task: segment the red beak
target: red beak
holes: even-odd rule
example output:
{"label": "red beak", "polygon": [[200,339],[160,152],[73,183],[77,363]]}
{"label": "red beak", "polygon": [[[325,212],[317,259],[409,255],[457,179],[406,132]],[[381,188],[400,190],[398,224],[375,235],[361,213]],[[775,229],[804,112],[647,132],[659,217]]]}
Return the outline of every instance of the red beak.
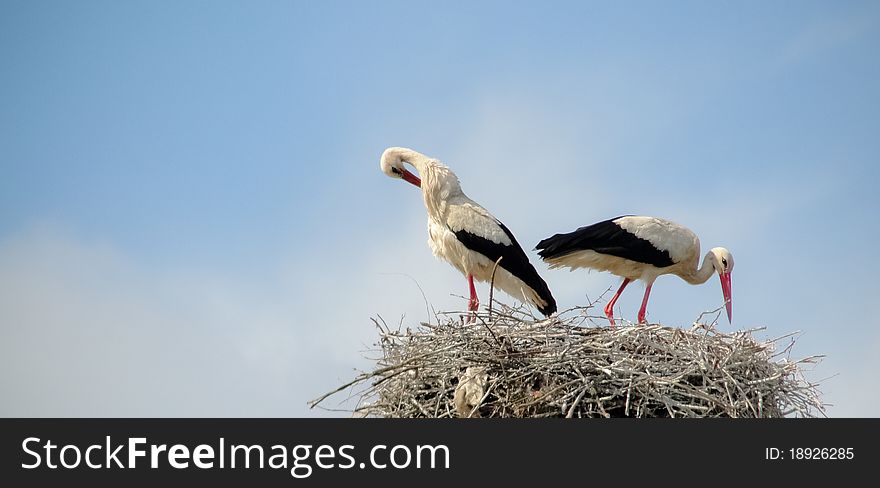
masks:
{"label": "red beak", "polygon": [[402,179],[418,187],[422,186],[420,178],[403,168],[401,175]]}
{"label": "red beak", "polygon": [[731,296],[732,292],[731,279],[731,273],[719,273],[720,278],[722,290],[725,302],[726,310],[729,322],[732,323],[732,300]]}

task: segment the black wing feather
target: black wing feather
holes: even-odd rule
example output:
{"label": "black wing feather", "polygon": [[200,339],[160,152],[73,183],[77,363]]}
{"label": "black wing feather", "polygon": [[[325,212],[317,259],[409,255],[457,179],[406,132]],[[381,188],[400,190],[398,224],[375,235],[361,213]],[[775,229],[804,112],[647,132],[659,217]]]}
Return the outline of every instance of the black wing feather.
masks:
{"label": "black wing feather", "polygon": [[538,243],[537,248],[540,256],[544,260],[561,257],[578,251],[591,250],[599,253],[618,257],[641,263],[648,264],[661,268],[671,266],[675,263],[667,251],[656,248],[650,241],[641,238],[627,231],[614,222],[620,216],[588,226],[582,227],[572,232],[564,234],[557,234]]}
{"label": "black wing feather", "polygon": [[548,316],[557,310],[556,302],[547,285],[529,261],[527,256],[513,235],[505,225],[499,221],[495,220],[511,241],[511,245],[500,244],[480,236],[470,233],[465,230],[453,231],[459,241],[467,248],[484,256],[494,262],[502,258],[498,265],[521,280],[535,291],[540,298],[546,302],[545,307],[538,307],[541,313]]}

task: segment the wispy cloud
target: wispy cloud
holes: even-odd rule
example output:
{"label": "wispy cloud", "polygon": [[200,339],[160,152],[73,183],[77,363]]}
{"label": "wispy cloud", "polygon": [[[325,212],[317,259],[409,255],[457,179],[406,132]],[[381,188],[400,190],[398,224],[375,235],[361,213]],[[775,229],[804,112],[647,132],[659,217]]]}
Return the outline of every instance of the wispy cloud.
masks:
{"label": "wispy cloud", "polygon": [[4,340],[0,342],[0,385],[4,393],[0,416],[218,416],[305,415],[305,401],[329,387],[332,379],[348,375],[358,343],[344,340],[361,326],[362,338],[368,338],[367,319],[346,321],[321,320],[320,310],[335,310],[328,302],[302,300],[295,289],[240,282],[224,275],[151,268],[132,259],[111,245],[83,239],[66,230],[43,226],[5,237],[0,243],[0,326]]}
{"label": "wispy cloud", "polygon": [[880,27],[880,11],[874,3],[868,2],[867,6],[857,9],[841,10],[835,15],[825,15],[804,26],[780,48],[780,57],[783,63],[790,64],[797,64],[855,42],[870,32]]}

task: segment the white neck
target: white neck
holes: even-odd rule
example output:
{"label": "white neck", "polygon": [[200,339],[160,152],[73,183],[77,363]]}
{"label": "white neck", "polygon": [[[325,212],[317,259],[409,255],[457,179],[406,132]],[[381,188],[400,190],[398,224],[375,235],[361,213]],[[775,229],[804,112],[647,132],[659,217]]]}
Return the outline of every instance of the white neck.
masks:
{"label": "white neck", "polygon": [[421,180],[421,188],[428,213],[435,219],[442,220],[445,216],[450,197],[463,196],[457,176],[445,165],[438,161],[410,149],[401,148],[399,153],[404,161],[410,164],[416,169]]}
{"label": "white neck", "polygon": [[398,153],[403,161],[410,163],[420,174],[426,172],[426,168],[432,160],[425,155],[411,149],[405,148],[399,148]]}
{"label": "white neck", "polygon": [[708,252],[705,256],[699,269],[694,268],[683,274],[682,278],[689,283],[695,285],[704,283],[711,277],[715,270],[712,263],[713,257],[712,252]]}

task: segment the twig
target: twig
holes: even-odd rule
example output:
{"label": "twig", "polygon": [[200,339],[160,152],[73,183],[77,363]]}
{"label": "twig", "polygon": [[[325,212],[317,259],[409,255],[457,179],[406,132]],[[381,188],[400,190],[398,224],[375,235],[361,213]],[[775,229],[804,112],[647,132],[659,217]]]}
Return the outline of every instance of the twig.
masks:
{"label": "twig", "polygon": [[499,258],[495,262],[493,266],[490,283],[489,292],[489,300],[488,313],[490,320],[492,315],[494,298],[494,284],[495,274],[500,262],[503,258],[503,256],[499,256]]}

